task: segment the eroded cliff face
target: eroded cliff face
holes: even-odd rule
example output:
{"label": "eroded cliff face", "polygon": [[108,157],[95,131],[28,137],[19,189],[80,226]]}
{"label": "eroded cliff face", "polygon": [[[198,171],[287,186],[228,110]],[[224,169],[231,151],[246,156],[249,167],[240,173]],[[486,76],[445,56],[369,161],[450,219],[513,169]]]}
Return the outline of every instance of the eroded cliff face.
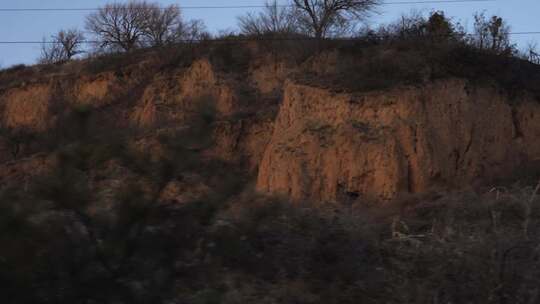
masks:
{"label": "eroded cliff face", "polygon": [[200,60],[193,63],[191,67],[184,71],[181,70],[167,73],[161,73],[155,76],[146,88],[142,97],[135,108],[131,116],[133,122],[141,127],[148,127],[164,121],[174,121],[181,122],[185,121],[192,112],[199,106],[201,102],[212,101],[217,111],[221,115],[230,115],[239,108],[234,89],[231,85],[226,84],[224,79],[220,79],[216,74],[211,64],[206,60]]}
{"label": "eroded cliff face", "polygon": [[[54,126],[62,107],[86,105],[98,110],[103,119],[112,121],[116,127],[132,127],[147,131],[144,138],[132,139],[143,149],[155,149],[157,133],[165,129],[182,127],[191,114],[210,101],[217,112],[213,135],[215,145],[202,153],[229,162],[238,163],[248,175],[256,175],[256,187],[261,192],[288,196],[295,200],[310,200],[318,202],[347,201],[362,199],[389,200],[403,193],[420,193],[435,188],[462,188],[509,175],[515,168],[540,159],[540,107],[535,101],[522,99],[512,104],[506,95],[493,88],[469,85],[466,81],[458,79],[443,80],[417,87],[401,87],[379,92],[359,93],[337,93],[329,89],[302,84],[291,76],[297,70],[290,64],[265,58],[249,68],[246,75],[234,75],[220,72],[206,59],[197,60],[188,67],[145,73],[135,79],[109,72],[72,79],[58,79],[11,88],[0,93],[2,128],[22,128],[44,133]],[[42,156],[6,162],[0,168],[0,181],[13,180],[39,172],[51,162]],[[182,201],[190,184],[180,184],[176,181],[165,189],[163,199]],[[325,57],[318,57],[306,63],[310,69],[339,62],[337,56],[331,53]],[[2,161],[11,159],[7,143],[0,141]],[[197,192],[206,189],[205,185],[196,185]],[[37,171],[31,164],[41,168]]]}
{"label": "eroded cliff face", "polygon": [[284,99],[275,123],[272,139],[265,152],[259,171],[257,185],[258,189],[265,192],[284,194],[298,200],[331,201],[364,197],[386,201],[404,192],[416,193],[423,192],[435,187],[467,187],[477,182],[484,182],[509,174],[520,165],[539,157],[538,126],[534,119],[540,112],[540,107],[536,102],[524,100],[514,106],[510,106],[508,100],[496,90],[488,88],[471,88],[462,80],[444,80],[419,88],[404,88],[364,94],[337,94],[328,91],[290,82],[286,86]]}
{"label": "eroded cliff face", "polygon": [[[275,74],[265,75],[266,64],[251,68],[248,77],[238,81],[237,76],[216,71],[208,59],[194,61],[187,69],[182,67],[160,71],[150,71],[131,78],[111,72],[107,72],[79,77],[52,78],[47,81],[24,84],[0,91],[0,127],[4,130],[25,130],[41,136],[55,128],[70,128],[57,119],[67,110],[82,106],[93,110],[100,120],[114,128],[135,128],[142,131],[143,137],[133,139],[135,146],[151,153],[159,153],[158,133],[168,129],[182,128],[197,111],[215,111],[216,120],[214,125],[213,136],[215,145],[203,153],[228,162],[242,163],[250,176],[255,174],[273,129],[273,122],[278,102],[274,94],[279,82],[284,80],[283,76],[274,81]],[[14,143],[2,133],[0,137],[0,162],[5,163],[0,169],[0,178],[4,183],[8,180],[23,180],[43,171],[49,162],[28,162],[33,157],[26,155],[20,159],[13,159]],[[273,88],[269,93],[263,89],[259,90],[259,79],[271,80]],[[29,163],[39,165],[39,170],[32,169]],[[273,99],[269,101],[265,96],[270,93]],[[262,101],[258,101],[256,97],[261,97]],[[24,154],[22,150],[19,156]]]}

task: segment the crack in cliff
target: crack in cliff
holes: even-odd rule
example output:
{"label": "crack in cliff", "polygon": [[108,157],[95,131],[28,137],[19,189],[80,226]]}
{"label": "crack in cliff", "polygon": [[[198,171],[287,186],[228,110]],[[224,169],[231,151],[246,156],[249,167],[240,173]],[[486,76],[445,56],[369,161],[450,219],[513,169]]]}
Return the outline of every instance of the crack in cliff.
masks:
{"label": "crack in cliff", "polygon": [[460,161],[461,156],[458,149],[457,148],[453,150],[452,154],[454,155],[455,159],[454,167],[456,174],[459,171]]}
{"label": "crack in cliff", "polygon": [[407,157],[407,191],[410,193],[415,193],[414,176],[414,171],[410,160],[408,156]]}
{"label": "crack in cliff", "polygon": [[464,164],[471,149],[473,142],[474,135],[475,131],[474,126],[471,130],[469,138],[467,142],[467,144],[463,153],[460,153],[458,149],[455,149],[454,152],[456,155],[455,167],[456,173],[458,172],[460,167],[463,169]]}
{"label": "crack in cliff", "polygon": [[519,119],[516,107],[512,107],[511,113],[512,119],[512,123],[515,131],[514,138],[515,139],[523,137],[523,134],[519,120]]}
{"label": "crack in cliff", "polygon": [[468,153],[469,153],[473,143],[473,138],[475,133],[475,129],[474,126],[471,130],[471,132],[468,143],[467,144],[466,148],[463,155],[463,160],[465,160]]}

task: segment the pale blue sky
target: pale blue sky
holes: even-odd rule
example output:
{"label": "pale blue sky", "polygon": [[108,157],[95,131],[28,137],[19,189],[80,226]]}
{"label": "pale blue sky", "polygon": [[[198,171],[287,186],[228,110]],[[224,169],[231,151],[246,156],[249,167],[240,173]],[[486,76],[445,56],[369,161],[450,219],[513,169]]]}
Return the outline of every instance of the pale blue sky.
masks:
{"label": "pale blue sky", "polygon": [[[391,21],[400,15],[414,9],[428,12],[434,10],[441,10],[470,28],[472,24],[472,16],[474,12],[485,10],[488,15],[497,14],[507,19],[514,32],[540,31],[540,0],[499,0],[494,2],[474,3],[455,3],[391,5],[386,5],[381,8],[381,14],[371,17],[371,23],[382,23]],[[26,12],[0,12],[0,41],[14,41],[27,40],[38,41],[60,29],[75,27],[84,28],[84,16],[89,12]],[[199,10],[184,10],[184,15],[188,18],[195,18],[204,20],[209,29],[214,32],[223,29],[235,29],[237,16],[245,13],[248,9],[209,9]],[[98,7],[112,1],[104,0],[0,0],[0,8],[79,8]],[[20,63],[33,63],[39,55],[39,45],[0,45],[0,67],[5,67]],[[199,6],[256,5],[263,4],[265,0],[156,0],[164,5],[177,3],[181,6]],[[515,35],[513,40],[523,46],[530,41],[540,41],[540,35]],[[407,0],[391,0],[395,2]]]}

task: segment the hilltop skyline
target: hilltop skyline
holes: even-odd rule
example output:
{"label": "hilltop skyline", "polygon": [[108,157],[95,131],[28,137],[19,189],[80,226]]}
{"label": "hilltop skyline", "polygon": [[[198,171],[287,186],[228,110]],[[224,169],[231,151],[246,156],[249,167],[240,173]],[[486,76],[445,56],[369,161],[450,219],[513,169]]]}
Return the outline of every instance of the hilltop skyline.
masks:
{"label": "hilltop skyline", "polygon": [[[521,32],[540,31],[540,20],[529,12],[540,11],[540,3],[533,0],[526,0],[513,2],[500,0],[491,2],[402,4],[393,4],[383,5],[380,9],[380,14],[373,15],[368,22],[374,27],[378,24],[391,22],[403,14],[415,10],[426,13],[431,11],[440,10],[456,21],[460,21],[466,28],[471,29],[473,16],[475,12],[485,11],[487,15],[498,15],[503,17],[511,27],[513,32]],[[40,41],[61,29],[77,27],[84,29],[84,18],[88,13],[87,11],[45,12],[26,12],[0,12],[0,41]],[[216,33],[222,30],[235,30],[237,26],[237,17],[255,9],[241,8],[230,8],[228,9],[184,9],[183,14],[186,19],[202,19],[211,33]],[[40,44],[5,44],[0,46],[0,67],[5,68],[19,63],[34,64],[40,53]],[[61,0],[52,0],[47,2],[36,0],[28,0],[23,2],[6,2],[0,5],[0,8],[87,8],[100,7],[112,1],[106,0],[73,1]],[[221,1],[215,0],[187,0],[181,1],[162,0],[154,1],[163,5],[178,4],[182,7],[196,6],[261,5],[265,1],[249,0]],[[539,41],[540,35],[517,35],[511,38],[521,48],[525,46],[532,41]]]}

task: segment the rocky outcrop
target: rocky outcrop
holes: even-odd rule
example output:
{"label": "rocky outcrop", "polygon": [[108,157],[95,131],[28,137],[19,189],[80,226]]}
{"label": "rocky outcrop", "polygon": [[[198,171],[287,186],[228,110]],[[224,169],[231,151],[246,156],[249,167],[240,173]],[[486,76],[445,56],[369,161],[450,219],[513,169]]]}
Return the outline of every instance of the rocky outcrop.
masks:
{"label": "rocky outcrop", "polygon": [[193,63],[191,67],[185,71],[178,71],[156,75],[153,80],[146,88],[142,98],[138,103],[131,115],[132,122],[141,127],[148,127],[157,123],[167,121],[180,122],[184,121],[196,110],[206,102],[210,106],[215,107],[217,112],[223,116],[232,115],[239,107],[238,100],[233,87],[227,85],[225,80],[218,77],[212,66],[208,60],[200,60]]}
{"label": "rocky outcrop", "polygon": [[111,104],[129,91],[129,87],[125,81],[120,81],[112,72],[93,75],[86,75],[76,79],[68,78],[52,78],[47,81],[37,82],[9,88],[0,93],[0,125],[5,128],[18,129],[22,128],[36,132],[44,132],[55,125],[57,116],[73,106],[88,106],[94,108],[100,108]]}
{"label": "rocky outcrop", "polygon": [[[467,81],[458,79],[442,80],[417,87],[399,87],[384,91],[361,93],[344,93],[300,83],[301,76],[292,81],[299,70],[290,63],[261,58],[240,75],[217,69],[206,59],[197,60],[188,67],[162,69],[150,75],[140,75],[130,80],[127,74],[109,72],[66,79],[52,79],[48,82],[26,84],[0,92],[0,125],[4,128],[23,128],[43,133],[54,124],[63,106],[86,105],[98,110],[100,121],[115,120],[114,126],[138,126],[145,138],[133,138],[135,142],[155,155],[159,154],[158,132],[181,128],[194,112],[212,106],[216,113],[213,134],[215,145],[202,153],[225,161],[241,164],[249,174],[256,175],[256,187],[260,192],[290,196],[296,200],[329,201],[349,201],[361,198],[389,200],[403,193],[421,193],[437,187],[462,188],[510,175],[516,168],[540,160],[540,105],[525,98],[512,103],[507,96],[494,88],[469,85]],[[342,69],[350,61],[340,59],[338,52],[315,56],[302,65],[307,74],[326,75]],[[32,161],[22,161],[4,163],[4,182],[14,176],[31,174]],[[167,187],[163,200],[180,200],[186,185],[176,183]],[[8,140],[0,138],[0,160],[12,160]]]}
{"label": "rocky outcrop", "polygon": [[[261,117],[254,115],[247,117],[236,115],[252,105],[241,103],[236,90],[246,84],[240,84],[216,72],[208,60],[200,60],[195,62],[185,71],[179,71],[157,75],[154,79],[146,88],[144,94],[131,115],[132,122],[143,128],[159,125],[176,124],[182,124],[196,111],[203,111],[210,107],[215,108],[217,119],[213,136],[216,144],[210,152],[212,156],[227,161],[244,163],[249,172],[255,172],[271,135],[273,123],[273,117]],[[269,79],[261,67],[252,71],[254,79]],[[270,112],[262,103],[254,109],[264,113]],[[268,93],[274,89],[274,85],[280,87],[279,80],[274,79]],[[257,85],[257,80],[252,81]]]}
{"label": "rocky outcrop", "polygon": [[385,92],[377,92],[362,94],[337,94],[330,91],[292,83],[287,83],[284,100],[275,123],[272,138],[264,154],[258,176],[257,187],[260,191],[287,195],[298,200],[331,201],[366,197],[382,200],[392,199],[402,192],[420,193],[437,186],[452,187],[465,187],[477,182],[486,181],[507,174],[522,164],[540,157],[540,143],[536,140],[540,131],[540,125],[533,118],[540,114],[540,106],[533,102],[523,101],[512,107],[502,93],[490,88],[469,88],[464,80],[445,80],[419,88],[400,88]]}
{"label": "rocky outcrop", "polygon": [[77,80],[73,86],[69,91],[73,95],[69,97],[73,103],[81,105],[88,105],[94,107],[98,107],[106,105],[114,101],[114,98],[122,94],[123,88],[116,77],[111,73],[104,73],[93,76],[84,76]]}

